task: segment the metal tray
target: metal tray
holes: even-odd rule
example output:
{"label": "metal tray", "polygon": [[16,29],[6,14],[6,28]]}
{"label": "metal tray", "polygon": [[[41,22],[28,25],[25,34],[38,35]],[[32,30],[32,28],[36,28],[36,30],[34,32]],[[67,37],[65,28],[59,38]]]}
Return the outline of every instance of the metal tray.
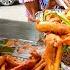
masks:
{"label": "metal tray", "polygon": [[[18,49],[21,48],[22,46],[26,44],[30,44],[32,47],[37,48],[37,51],[38,53],[42,54],[43,51],[44,51],[44,48],[43,45],[40,45],[38,42],[35,41],[30,41],[30,40],[23,40],[23,39],[18,39],[20,43],[21,42],[21,44],[16,46],[12,46],[12,48],[14,48],[14,50],[12,54],[14,56],[18,58],[23,58],[23,59],[26,59],[30,57],[29,51],[31,50],[29,48],[24,49],[24,51],[22,53],[18,53]],[[2,53],[6,54],[7,52],[2,52]],[[6,40],[6,39],[1,39],[1,40]],[[16,39],[12,39],[12,40],[16,40]],[[2,47],[0,47],[0,50]],[[10,48],[8,48],[9,50]],[[8,53],[10,53],[8,52]],[[12,49],[11,49],[12,50]]]}
{"label": "metal tray", "polygon": [[[21,46],[16,46],[16,47],[12,55],[13,56],[17,57],[18,59],[25,60],[29,58],[30,57],[29,50],[30,49],[26,49],[23,53],[19,53],[17,52],[18,50]],[[38,42],[34,41],[27,40],[19,39],[19,41],[21,41],[23,43],[29,44],[28,43],[32,45],[33,47],[37,48],[37,51],[41,56],[42,54],[43,53],[45,49],[44,50],[44,45],[40,45]],[[70,70],[70,67],[65,65],[62,61],[61,63],[61,70]],[[0,39],[3,40],[5,39]],[[14,45],[13,47],[15,47]]]}

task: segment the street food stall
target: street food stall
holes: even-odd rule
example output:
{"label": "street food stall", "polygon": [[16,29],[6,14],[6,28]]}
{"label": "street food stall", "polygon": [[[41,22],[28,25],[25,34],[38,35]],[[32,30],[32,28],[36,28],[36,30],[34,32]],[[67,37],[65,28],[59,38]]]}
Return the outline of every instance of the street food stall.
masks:
{"label": "street food stall", "polygon": [[[70,70],[70,9],[64,10],[57,9],[53,10],[54,9],[50,10],[46,9],[42,11],[38,11],[35,15],[35,19],[33,21],[35,22],[21,22],[15,21],[17,22],[13,21],[14,22],[7,20],[7,21],[5,20],[1,20],[0,27],[0,70]],[[4,24],[3,22],[4,21]]]}

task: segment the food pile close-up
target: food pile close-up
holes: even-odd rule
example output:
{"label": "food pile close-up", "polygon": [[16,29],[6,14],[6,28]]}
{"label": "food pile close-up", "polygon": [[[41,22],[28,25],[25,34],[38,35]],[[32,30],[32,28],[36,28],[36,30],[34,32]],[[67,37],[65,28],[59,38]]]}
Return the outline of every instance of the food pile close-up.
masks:
{"label": "food pile close-up", "polygon": [[38,18],[40,19],[35,20],[35,26],[38,31],[43,33],[46,36],[41,40],[43,41],[43,45],[38,45],[38,44],[34,42],[35,43],[24,41],[24,40],[22,41],[18,39],[4,39],[0,41],[0,70],[70,70],[70,10],[65,10],[65,12],[61,12],[49,10],[45,10],[43,13],[42,17]]}

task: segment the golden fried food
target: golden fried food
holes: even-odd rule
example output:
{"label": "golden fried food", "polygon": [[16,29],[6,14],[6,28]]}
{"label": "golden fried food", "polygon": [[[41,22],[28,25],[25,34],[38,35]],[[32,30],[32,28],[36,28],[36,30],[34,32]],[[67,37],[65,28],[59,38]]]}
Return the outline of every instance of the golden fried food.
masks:
{"label": "golden fried food", "polygon": [[15,67],[10,70],[33,70],[31,69],[35,66],[36,62],[37,64],[38,62],[41,58],[39,54],[35,51],[34,51],[31,53],[32,57],[31,58],[27,60],[22,62],[22,63]]}
{"label": "golden fried food", "polygon": [[52,23],[45,21],[37,23],[36,24],[36,29],[41,32],[47,32],[54,33],[59,35],[66,34],[70,33],[70,26],[68,26],[64,24],[58,24],[54,22],[50,22]]}
{"label": "golden fried food", "polygon": [[[61,64],[62,51],[62,40],[58,35],[52,34],[48,34],[48,36],[47,34],[44,42],[45,42],[45,47],[46,45],[45,50],[42,56],[40,62],[39,60],[39,64],[38,62],[32,70],[59,70],[60,62]],[[56,66],[56,67],[55,68],[55,66]]]}
{"label": "golden fried food", "polygon": [[48,34],[47,36],[46,34],[46,38],[44,40],[46,47],[48,45],[52,46],[53,44],[54,47],[58,47],[57,46],[62,44],[62,40],[59,35],[52,34]]}
{"label": "golden fried food", "polygon": [[5,61],[5,57],[4,56],[0,56],[0,67]]}
{"label": "golden fried food", "polygon": [[7,63],[8,63],[12,66],[17,66],[22,63],[22,61],[17,59],[18,58],[8,55],[4,56],[7,57],[5,59]]}
{"label": "golden fried food", "polygon": [[38,62],[40,63],[38,63],[34,66],[32,70],[34,70],[38,68],[39,66],[45,62],[43,58]]}
{"label": "golden fried food", "polygon": [[[41,32],[45,33],[45,37],[43,41],[44,41],[45,48],[45,52],[44,50],[42,55],[39,55],[35,48],[33,48],[31,44],[24,44],[20,42],[17,40],[9,40],[6,44],[5,46],[11,47],[12,46],[19,46],[20,48],[19,47],[18,52],[22,53],[24,50],[24,49],[28,49],[32,52],[30,52],[31,55],[29,59],[28,57],[28,59],[24,61],[22,59],[22,61],[17,59],[17,58],[10,55],[0,56],[0,70],[7,70],[5,69],[10,70],[60,70],[61,58],[62,58],[63,50],[63,46],[68,45],[70,45],[70,26],[67,25],[62,23],[62,21],[58,15],[55,14],[57,13],[50,13],[52,14],[48,14],[45,18],[45,21],[39,21],[35,20],[36,24],[36,29]],[[70,11],[67,13],[67,17],[68,15]]]}
{"label": "golden fried food", "polygon": [[[47,47],[44,54],[44,58],[47,63],[48,70],[59,70],[59,67],[62,55],[61,56],[62,52],[62,48],[61,50],[62,46],[62,40],[58,35],[52,34],[48,34],[50,35],[47,35],[45,39],[46,39],[45,42]],[[56,68],[55,66],[56,64]]]}
{"label": "golden fried food", "polygon": [[44,70],[45,66],[46,66],[46,62],[45,62],[41,63],[41,65],[37,68],[33,70]]}
{"label": "golden fried food", "polygon": [[5,68],[5,64],[2,65],[0,70],[7,70]]}
{"label": "golden fried food", "polygon": [[63,41],[63,44],[66,45],[70,45],[70,34],[66,34],[68,35],[62,35],[61,37]]}
{"label": "golden fried food", "polygon": [[56,22],[60,23],[62,22],[62,21],[59,16],[55,13],[51,13],[46,16],[45,17],[45,21],[51,22],[55,22],[58,23]]}
{"label": "golden fried food", "polygon": [[[61,22],[63,22],[60,17],[55,14],[56,13],[52,13],[50,14],[45,17],[45,21],[42,21],[36,22],[36,29],[41,32],[46,33],[46,36],[44,40],[44,43],[46,47],[44,52],[42,56],[40,61],[39,62],[34,68],[35,70],[35,68],[38,69],[40,69],[38,68],[42,65],[41,64],[45,62],[47,64],[45,65],[43,70],[60,70],[61,58],[62,58],[63,50],[63,46],[66,45],[70,45],[70,26],[69,26],[65,24]],[[70,16],[68,15],[70,11],[68,11],[67,16]],[[48,31],[49,33],[47,36]]]}
{"label": "golden fried food", "polygon": [[62,47],[64,46],[58,46],[58,47],[55,60],[54,66],[54,70],[60,70],[60,67],[62,55],[63,52]]}
{"label": "golden fried food", "polygon": [[29,69],[30,70],[34,67],[35,63],[36,62],[32,60],[29,60],[25,61],[21,64],[11,69],[12,70],[28,70]]}

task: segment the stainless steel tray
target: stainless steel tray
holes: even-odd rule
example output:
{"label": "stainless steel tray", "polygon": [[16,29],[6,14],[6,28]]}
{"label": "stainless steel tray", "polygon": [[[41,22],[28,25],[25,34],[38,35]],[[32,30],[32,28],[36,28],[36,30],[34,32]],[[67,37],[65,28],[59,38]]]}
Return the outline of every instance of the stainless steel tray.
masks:
{"label": "stainless steel tray", "polygon": [[[29,51],[31,50],[28,49],[24,49],[26,50],[22,53],[19,53],[17,52],[18,50],[21,46],[16,46],[16,47],[12,55],[18,58],[19,59],[23,60],[24,59],[25,60],[29,58],[30,56]],[[42,55],[42,54],[44,51],[45,50],[44,45],[41,45],[36,42],[37,41],[33,41],[20,39],[18,40],[21,41],[23,43],[28,43],[32,45],[33,47],[37,48],[37,52]],[[61,70],[70,70],[70,67],[65,65],[65,64],[61,62]],[[15,47],[14,45],[13,47]],[[1,40],[2,40],[2,39],[1,38]],[[3,40],[4,40],[4,39],[3,38]]]}
{"label": "stainless steel tray", "polygon": [[28,22],[14,21],[8,20],[0,19],[0,38],[4,38],[2,37],[7,38],[13,38],[17,39],[15,38],[19,39],[32,40],[34,41],[37,40],[37,39],[39,35],[39,34],[35,28],[35,26],[33,22]]}
{"label": "stainless steel tray", "polygon": [[[14,48],[14,52],[13,50],[12,55],[18,58],[22,58],[25,59],[29,58],[30,54],[29,51],[30,53],[30,48],[32,47],[27,48],[27,47],[25,49],[24,45],[29,44],[26,46],[29,46],[29,45],[33,47],[35,49],[36,47],[37,52],[40,54],[42,54],[43,50],[44,52],[44,47],[43,46],[45,45],[40,45],[38,42],[34,41],[27,40],[19,39],[10,39],[13,40],[18,40],[20,42],[19,45],[13,45],[11,48]],[[18,52],[19,48],[23,48],[22,47],[24,48],[24,52],[23,50],[22,53],[20,53]],[[3,52],[2,50],[2,54],[8,54],[10,52],[4,52],[6,51]],[[3,40],[7,40],[5,39],[1,39],[1,41]],[[0,45],[0,50],[2,48]],[[10,49],[9,47],[8,49]],[[11,50],[12,50],[13,49],[11,49]]]}

